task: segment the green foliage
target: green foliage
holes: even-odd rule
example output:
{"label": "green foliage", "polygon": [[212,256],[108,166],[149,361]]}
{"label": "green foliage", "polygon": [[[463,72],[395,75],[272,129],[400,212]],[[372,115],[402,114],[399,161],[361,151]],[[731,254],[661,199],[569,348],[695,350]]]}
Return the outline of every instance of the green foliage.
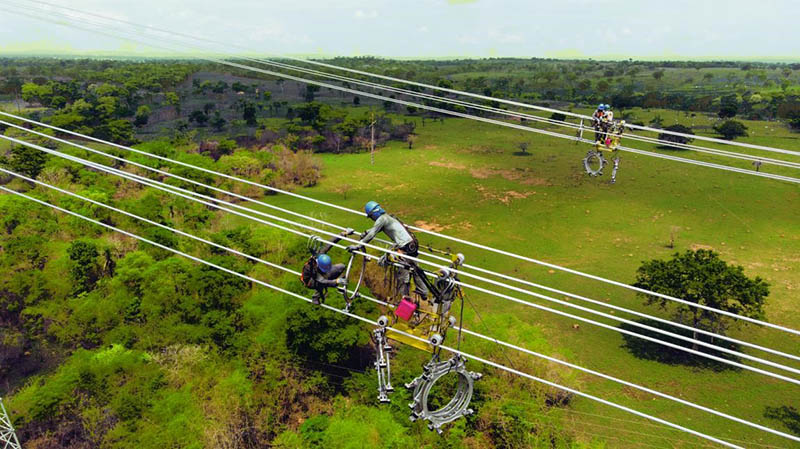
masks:
{"label": "green foliage", "polygon": [[42,151],[28,146],[20,145],[14,145],[11,150],[11,160],[7,162],[9,169],[16,172],[32,178],[36,178],[45,166],[48,160],[48,155]]}
{"label": "green foliage", "polygon": [[411,448],[417,447],[414,442],[407,434],[407,429],[395,421],[388,411],[371,407],[359,406],[353,406],[342,409],[337,407],[340,411],[331,417],[322,415],[310,418],[300,427],[299,434],[292,432],[288,432],[277,439],[277,447],[302,447],[306,448],[323,447],[334,449],[353,449],[365,447],[389,449]]}
{"label": "green foliage", "polygon": [[726,95],[721,98],[720,111],[719,109],[718,116],[723,119],[733,118],[739,111],[739,102],[736,94],[729,94],[731,95]]}
{"label": "green foliage", "polygon": [[148,123],[151,112],[151,108],[146,105],[140,105],[137,109],[134,121],[134,125],[140,127],[145,125]]}
{"label": "green foliage", "polygon": [[101,269],[98,261],[99,253],[97,247],[94,243],[79,240],[70,245],[67,251],[70,261],[70,272],[74,285],[74,294],[79,294],[93,290],[101,274]]}
{"label": "green foliage", "polygon": [[[690,143],[693,139],[686,137],[671,134],[667,133],[661,133],[657,136],[659,140],[665,141],[678,144],[686,144]],[[694,133],[691,128],[680,124],[674,124],[663,129],[666,131],[670,131],[684,134],[688,134],[693,135]],[[665,145],[669,148],[680,149],[681,147]]]}
{"label": "green foliage", "polygon": [[[765,300],[769,293],[769,285],[759,277],[751,279],[745,275],[743,267],[729,265],[719,258],[718,254],[709,250],[701,250],[676,253],[671,261],[653,260],[643,263],[637,271],[637,280],[633,285],[639,288],[645,289],[686,300],[690,302],[730,312],[739,315],[760,319],[764,318],[764,309]],[[672,302],[660,297],[642,294],[647,300],[647,304],[657,304],[664,309],[671,308],[676,320],[700,328],[722,333],[729,327],[730,319],[722,315],[702,309]]]}
{"label": "green foliage", "polygon": [[340,363],[348,360],[355,349],[368,343],[369,335],[363,326],[344,316],[321,308],[303,305],[296,307],[287,319],[286,344],[295,354],[307,359],[323,361],[329,363]]}
{"label": "green foliage", "polygon": [[732,120],[728,120],[723,122],[719,123],[714,126],[714,130],[719,134],[726,140],[733,140],[739,137],[747,137],[747,127],[742,123],[738,121]]}

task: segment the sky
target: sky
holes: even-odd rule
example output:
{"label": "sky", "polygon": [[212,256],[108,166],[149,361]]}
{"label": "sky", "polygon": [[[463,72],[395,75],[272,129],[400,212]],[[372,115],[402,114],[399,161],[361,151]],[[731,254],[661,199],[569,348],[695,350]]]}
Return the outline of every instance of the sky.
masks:
{"label": "sky", "polygon": [[[592,0],[506,0],[224,0],[68,0],[46,0],[53,3],[141,24],[172,30],[238,46],[213,49],[231,54],[243,49],[270,55],[339,56],[373,56],[411,58],[472,57],[513,57],[675,59],[714,59],[800,60],[800,28],[797,24],[800,2],[784,0]],[[40,8],[54,9],[30,0],[0,0],[0,55],[27,52],[58,54],[165,54],[164,49],[154,49],[113,36],[101,35],[10,13],[26,4],[28,15],[65,21]],[[117,26],[105,30],[118,35],[125,27]]]}

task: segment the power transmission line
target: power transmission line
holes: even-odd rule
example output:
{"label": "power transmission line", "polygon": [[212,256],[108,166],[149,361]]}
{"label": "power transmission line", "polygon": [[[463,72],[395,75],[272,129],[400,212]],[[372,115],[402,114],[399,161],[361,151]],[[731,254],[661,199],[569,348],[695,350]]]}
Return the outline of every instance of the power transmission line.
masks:
{"label": "power transmission line", "polygon": [[[746,321],[800,335],[800,331],[795,330],[713,308],[655,292],[649,291],[625,284],[547,263],[530,258],[499,250],[430,231],[411,226],[411,228],[426,233],[491,251],[535,263],[545,266],[625,288],[672,301],[680,302],[691,307],[699,308],[723,314]],[[218,63],[247,69],[317,85],[357,93],[379,99],[404,104],[414,104],[398,100],[338,87],[274,72],[262,70],[228,62],[223,60],[205,57],[204,59]],[[625,150],[636,153],[650,155],[672,160],[694,163],[698,165],[712,166],[738,172],[783,179],[792,182],[800,182],[800,179],[762,173],[754,173],[747,170],[696,161],[629,148]],[[575,138],[547,131],[535,129],[489,119],[462,114],[421,105],[415,105],[425,109],[434,110],[442,113],[459,116],[535,132],[576,140]],[[42,20],[47,20],[16,11],[11,12],[20,14]],[[88,29],[88,31],[96,32],[100,34],[110,35],[101,31]],[[157,48],[166,48],[158,45],[140,42]],[[588,143],[591,141],[576,139]],[[86,28],[76,27],[80,29]],[[360,214],[359,212],[351,211]]]}
{"label": "power transmission line", "polygon": [[[483,117],[475,116],[459,112],[401,100],[321,82],[302,78],[278,72],[256,68],[209,56],[198,56],[198,58],[221,64],[305,83],[342,91],[375,99],[428,110],[437,113],[480,121],[522,130],[585,143],[594,144],[594,141],[521,125]],[[622,146],[618,146],[617,150],[674,161],[739,173],[762,177],[794,183],[800,183],[800,179],[786,176],[750,170],[663,154]],[[0,8],[5,11],[84,30],[117,38],[120,37],[115,34],[89,28],[85,28],[69,23],[63,23],[17,11]],[[138,34],[136,38],[126,37],[121,38],[152,47],[175,52],[174,48],[167,47],[163,45],[140,41]],[[65,16],[70,20],[92,23],[91,22],[55,12],[50,13]]]}
{"label": "power transmission line", "polygon": [[[310,303],[311,299],[238,272],[207,261],[189,254],[145,238],[132,233],[38,199],[0,185],[0,190],[19,196],[40,204],[87,221],[178,255],[268,288],[283,294],[303,300]],[[571,388],[557,384],[480,357],[441,344],[442,349],[461,356],[478,361],[486,365],[556,388],[593,400],[686,432],[728,447],[742,449],[741,447],[711,436],[635,410]],[[378,322],[333,307],[323,303],[317,306],[338,313],[378,327]],[[392,331],[427,344],[427,340],[394,328],[386,327]]]}
{"label": "power transmission line", "polygon": [[[528,109],[560,114],[584,120],[591,120],[592,118],[586,115],[499,98],[423,83],[398,78],[354,69],[304,58],[283,55],[276,58],[289,60],[370,77],[462,96],[466,96],[492,102],[497,102]],[[250,52],[253,51],[245,47],[213,40],[206,38],[164,29],[149,25],[144,25],[91,12],[39,0],[24,0],[30,3],[45,5],[118,23],[122,23],[146,30],[154,31],[172,36],[178,36],[198,41],[221,45],[227,48],[231,47]],[[800,152],[771,147],[726,140],[637,125],[629,124],[628,128],[651,132],[701,140],[727,145],[800,156]],[[266,62],[262,59],[241,56],[237,58]],[[437,99],[446,100],[446,97],[432,96]],[[196,48],[186,43],[179,44]]]}
{"label": "power transmission line", "polygon": [[[112,174],[180,196],[193,201],[223,210],[305,237],[310,237],[310,235],[244,214],[238,213],[213,203],[224,203],[231,207],[266,216],[272,219],[309,230],[353,242],[357,241],[288,220],[200,194],[122,171],[13,138],[0,135],[0,138],[24,145]],[[455,280],[455,284],[487,294],[552,313],[591,324],[702,357],[800,385],[800,380],[795,379],[719,357],[631,331],[543,306],[493,291]],[[679,338],[679,335],[637,323],[561,301],[546,296],[528,292],[531,295],[620,321],[634,323],[639,327]],[[797,371],[796,369],[716,346],[712,348],[721,352],[729,352],[735,355],[789,371]],[[366,246],[390,254],[401,256],[394,251],[368,244]],[[369,258],[378,260],[378,257],[365,253],[357,252]],[[490,280],[470,275],[482,281],[491,283]],[[214,202],[210,203],[195,198],[195,196]],[[689,338],[689,342],[703,343]],[[419,259],[402,256],[419,262]],[[85,147],[89,152],[95,150]],[[346,248],[336,243],[337,247]]]}
{"label": "power transmission line", "polygon": [[[756,323],[799,335],[800,331],[795,330],[713,308],[655,292],[649,291],[600,277],[591,275],[511,253],[477,244],[426,230],[421,230],[413,226],[410,228],[444,238],[520,259],[603,282],[672,301],[677,301],[689,306],[713,311],[743,320]],[[415,104],[398,100],[338,87],[274,72],[249,67],[214,58],[204,57],[203,59],[218,63],[291,79],[301,82],[337,89],[397,103],[411,105]],[[732,167],[696,161],[629,148],[622,149],[639,154],[644,154],[671,160],[686,162],[738,172],[781,179],[791,182],[800,182],[800,179],[749,171]],[[587,139],[582,140],[551,132],[493,120],[420,105],[415,105],[424,109],[432,110],[446,114],[454,115],[516,128],[589,143]],[[75,26],[71,24],[63,24],[70,26],[114,37],[118,36],[100,31]],[[9,12],[47,21],[47,19],[15,11]],[[127,38],[127,39],[157,48],[167,48],[156,44],[146,43]]]}
{"label": "power transmission line", "polygon": [[[346,228],[311,217],[297,213],[240,195],[167,172],[111,155],[101,151],[31,130],[0,120],[0,124],[9,126],[72,146],[101,155],[151,171],[181,180],[185,182],[204,187],[228,195],[276,209],[299,217],[340,229]],[[657,317],[616,306],[559,290],[521,280],[516,278],[475,267],[471,268],[509,280],[520,282],[531,286],[571,297],[605,307],[630,313],[634,315],[651,319],[685,329],[747,346],[796,360],[800,359],[796,356],[717,334],[666,320]],[[138,150],[118,145],[83,135],[78,135],[82,137],[148,156],[194,168],[200,168]],[[39,125],[45,126],[73,134],[78,134],[57,128],[42,123],[0,112],[2,114]],[[224,176],[229,179],[240,180],[241,179],[206,169],[202,169],[203,171]],[[495,283],[497,285],[527,294],[532,294],[526,291]],[[449,260],[435,255],[429,255],[437,259],[449,262]],[[259,213],[248,208],[244,209],[248,211]],[[621,318],[611,317],[617,321]],[[560,302],[572,307],[569,303]],[[719,348],[715,345],[711,345],[712,348]],[[657,330],[647,327],[658,332],[665,332]]]}

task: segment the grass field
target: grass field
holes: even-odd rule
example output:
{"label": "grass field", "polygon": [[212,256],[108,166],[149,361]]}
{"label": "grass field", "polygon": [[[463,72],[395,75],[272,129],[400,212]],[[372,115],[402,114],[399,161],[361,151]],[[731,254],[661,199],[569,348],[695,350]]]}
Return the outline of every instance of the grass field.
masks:
{"label": "grass field", "polygon": [[[641,261],[666,257],[689,248],[714,248],[726,261],[744,266],[748,276],[762,276],[772,285],[767,307],[767,321],[800,329],[800,320],[795,313],[800,281],[800,187],[792,184],[623,153],[617,185],[609,185],[609,177],[591,178],[583,173],[581,161],[587,148],[569,141],[458,119],[423,123],[416,117],[418,138],[412,151],[404,143],[394,142],[376,152],[374,166],[369,154],[321,155],[324,177],[318,185],[297,192],[359,210],[367,200],[374,199],[411,224],[630,284]],[[469,308],[465,317],[466,327],[739,417],[786,431],[782,423],[764,417],[765,408],[798,404],[800,393],[796,387],[751,372],[707,370],[638,359],[622,347],[624,341],[619,333],[467,290],[483,321]],[[741,440],[744,447],[791,447],[788,441],[628,388],[535,359],[499,352],[494,345],[468,338],[465,349],[506,364],[508,355],[515,367],[712,435]],[[704,441],[648,422],[595,402],[577,398],[568,410],[556,410],[542,420],[558,420],[582,439],[606,440],[609,447],[699,447]],[[468,263],[633,309],[666,317],[664,313],[646,305],[630,291],[439,239],[421,236],[421,243],[463,252]],[[372,224],[367,219],[278,194],[263,200],[362,230]],[[776,123],[746,122],[753,136],[742,141],[799,150],[800,139]],[[753,326],[742,326],[731,331],[734,337],[796,354],[799,338]],[[676,122],[697,127],[708,136],[714,119],[669,111],[632,111],[645,123],[659,113],[667,126]],[[572,313],[576,311],[535,298],[506,290],[509,295]],[[717,157],[694,156],[685,151],[657,150],[681,156],[722,163],[731,162]],[[529,155],[519,154],[518,142],[530,142]],[[346,196],[336,190],[345,184],[351,186]],[[624,142],[636,148],[656,149],[639,143]],[[749,162],[738,162],[735,166],[750,168]],[[797,176],[786,169],[777,173]],[[483,370],[476,362],[470,369]],[[241,224],[243,219],[227,218]]]}
{"label": "grass field", "polygon": [[[795,313],[800,282],[800,188],[796,185],[624,153],[617,185],[609,185],[608,176],[592,179],[582,173],[581,160],[587,148],[570,142],[458,119],[448,119],[442,124],[429,122],[417,128],[419,137],[412,151],[397,142],[379,150],[371,166],[369,154],[323,155],[325,177],[319,184],[300,193],[360,210],[367,199],[379,200],[387,210],[410,222],[491,246],[630,284],[641,261],[666,257],[689,248],[714,248],[728,262],[744,265],[747,275],[764,277],[772,285],[767,307],[767,320],[798,329],[800,320]],[[492,334],[596,370],[619,377],[744,418],[786,431],[782,423],[764,418],[765,407],[798,404],[800,393],[796,387],[750,372],[704,370],[637,359],[623,348],[621,334],[583,324],[575,330],[576,321],[483,295],[471,294]],[[790,448],[789,441],[592,377],[551,370],[556,378],[593,394],[713,435],[745,441],[744,447],[766,444]],[[649,423],[589,400],[577,399],[573,405],[574,412],[542,419],[562,419],[567,427],[591,440],[593,434],[608,436],[609,447],[695,447],[703,441]],[[660,314],[629,291],[469,247],[451,246],[466,254],[466,262],[637,310]],[[369,227],[368,219],[326,209],[284,195],[265,200],[361,229]],[[800,339],[750,325],[732,330],[731,336],[795,353]],[[743,141],[792,149],[800,148],[798,139],[777,124],[747,123],[758,136]],[[468,341],[469,347],[503,362],[495,347]],[[700,119],[662,111],[666,124]],[[531,141],[530,156],[516,155],[518,141]],[[485,330],[470,310],[466,324],[476,330]],[[449,243],[424,236],[420,241],[444,248]],[[344,183],[352,186],[346,197],[333,191]],[[646,120],[656,111],[639,111],[640,117]],[[523,299],[542,304],[546,302],[527,296]],[[674,234],[675,248],[667,247]]]}

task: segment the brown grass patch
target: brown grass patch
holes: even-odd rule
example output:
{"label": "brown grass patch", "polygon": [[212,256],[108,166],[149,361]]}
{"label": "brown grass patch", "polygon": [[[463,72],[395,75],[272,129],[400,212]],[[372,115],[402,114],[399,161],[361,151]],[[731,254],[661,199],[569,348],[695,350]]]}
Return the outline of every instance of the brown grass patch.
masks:
{"label": "brown grass patch", "polygon": [[425,221],[419,220],[414,222],[415,226],[426,230],[436,232],[440,232],[444,230],[449,228],[449,226],[445,226],[434,223],[436,222],[429,223]]}
{"label": "brown grass patch", "polygon": [[467,169],[465,165],[449,162],[433,161],[429,163],[429,165],[439,167],[451,169],[463,170]]}

